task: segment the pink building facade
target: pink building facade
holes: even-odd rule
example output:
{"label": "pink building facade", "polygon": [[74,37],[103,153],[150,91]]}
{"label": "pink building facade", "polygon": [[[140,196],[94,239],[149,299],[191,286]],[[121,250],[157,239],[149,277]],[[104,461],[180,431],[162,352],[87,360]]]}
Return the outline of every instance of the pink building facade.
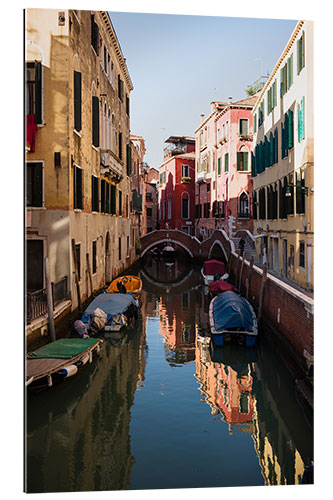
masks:
{"label": "pink building facade", "polygon": [[253,232],[252,205],[252,198],[253,184],[251,176],[251,155],[253,136],[253,118],[251,112],[258,96],[254,96],[243,100],[231,103],[220,112],[215,119],[216,127],[216,191],[212,197],[215,201],[212,206],[217,228],[224,229],[231,238],[239,230],[244,229]]}

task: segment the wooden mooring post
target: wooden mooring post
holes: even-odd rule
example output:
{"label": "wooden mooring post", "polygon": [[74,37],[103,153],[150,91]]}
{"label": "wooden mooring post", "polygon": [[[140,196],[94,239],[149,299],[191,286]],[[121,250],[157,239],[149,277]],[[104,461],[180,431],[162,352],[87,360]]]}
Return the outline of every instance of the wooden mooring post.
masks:
{"label": "wooden mooring post", "polygon": [[251,282],[253,269],[254,260],[254,256],[252,256],[251,259],[250,264],[248,270],[247,282],[246,287],[246,299],[248,300],[249,298]]}
{"label": "wooden mooring post", "polygon": [[77,289],[78,303],[79,311],[81,308],[81,304],[80,289],[78,271],[77,262],[75,248],[75,239],[72,239],[72,250],[74,266],[75,280]]}
{"label": "wooden mooring post", "polygon": [[240,272],[238,280],[238,287],[237,287],[240,292],[241,292],[241,281],[243,270],[244,263],[245,257],[245,252],[243,249],[242,254],[242,258],[241,256],[242,260],[241,265]]}
{"label": "wooden mooring post", "polygon": [[260,293],[259,300],[258,320],[259,322],[260,320],[262,315],[262,311],[264,299],[265,288],[267,277],[267,272],[268,268],[267,263],[265,263],[263,269],[263,273],[262,277]]}
{"label": "wooden mooring post", "polygon": [[89,253],[86,253],[86,257],[87,271],[91,291],[91,295],[93,295],[93,290],[92,277],[90,264]]}
{"label": "wooden mooring post", "polygon": [[49,330],[51,341],[55,341],[55,328],[54,324],[53,307],[53,303],[52,290],[50,278],[48,257],[45,257],[45,272],[46,288],[47,302],[48,318],[48,322]]}
{"label": "wooden mooring post", "polygon": [[235,281],[235,285],[237,288],[237,284],[238,272],[239,268],[240,254],[240,250],[238,250],[237,263],[236,270]]}

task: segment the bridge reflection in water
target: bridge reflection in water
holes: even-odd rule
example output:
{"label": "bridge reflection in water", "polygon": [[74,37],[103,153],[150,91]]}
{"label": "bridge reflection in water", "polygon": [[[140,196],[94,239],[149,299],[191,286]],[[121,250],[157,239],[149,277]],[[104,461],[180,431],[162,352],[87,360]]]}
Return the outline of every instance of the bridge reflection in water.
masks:
{"label": "bridge reflection in water", "polygon": [[139,321],[126,330],[122,341],[105,340],[101,358],[78,378],[28,399],[27,418],[27,458],[28,492],[34,492],[211,487],[283,484],[299,484],[305,465],[313,458],[312,424],[296,401],[293,380],[275,351],[262,338],[256,349],[211,351],[207,334],[209,300],[201,288],[200,270],[181,259],[167,270],[163,261],[148,261],[140,272],[143,282],[143,302]]}

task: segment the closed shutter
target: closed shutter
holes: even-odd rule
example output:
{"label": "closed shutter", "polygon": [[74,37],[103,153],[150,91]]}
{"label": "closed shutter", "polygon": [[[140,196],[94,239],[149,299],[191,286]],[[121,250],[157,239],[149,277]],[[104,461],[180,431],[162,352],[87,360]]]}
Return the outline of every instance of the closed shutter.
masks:
{"label": "closed shutter", "polygon": [[101,180],[101,211],[102,213],[106,213],[107,212],[106,207],[106,182],[105,180]]}
{"label": "closed shutter", "polygon": [[99,101],[98,97],[94,96],[92,98],[92,142],[95,147],[99,147]]}
{"label": "closed shutter", "polygon": [[294,127],[293,112],[294,111],[290,110],[288,112],[288,149],[289,149],[293,148],[294,144]]}
{"label": "closed shutter", "polygon": [[116,187],[115,185],[111,185],[111,213],[115,215],[116,213]]}
{"label": "closed shutter", "polygon": [[36,62],[35,65],[35,121],[38,125],[42,123],[42,66],[40,62]]}
{"label": "closed shutter", "polygon": [[244,165],[243,171],[247,172],[248,170],[248,152],[244,152],[243,155],[243,167]]}
{"label": "closed shutter", "polygon": [[118,193],[119,199],[118,197],[119,205],[119,216],[122,216],[122,192],[120,189]]}
{"label": "closed shutter", "polygon": [[221,173],[221,159],[219,156],[218,161],[218,175],[222,174]]}
{"label": "closed shutter", "polygon": [[228,172],[228,153],[226,153],[225,156],[224,161],[225,159],[224,171],[227,172]]}
{"label": "closed shutter", "polygon": [[76,71],[74,71],[74,127],[76,131],[81,131],[82,124],[81,121],[81,85],[82,87],[81,78],[81,73]]}
{"label": "closed shutter", "polygon": [[82,187],[82,169],[77,167],[75,167],[76,173],[76,190],[77,204],[76,208],[81,209],[83,208],[83,204]]}

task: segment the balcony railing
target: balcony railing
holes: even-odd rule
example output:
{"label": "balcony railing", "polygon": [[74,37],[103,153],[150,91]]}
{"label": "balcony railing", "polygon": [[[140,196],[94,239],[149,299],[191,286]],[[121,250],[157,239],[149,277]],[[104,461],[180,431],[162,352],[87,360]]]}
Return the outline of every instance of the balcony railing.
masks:
{"label": "balcony railing", "polygon": [[[27,292],[26,296],[27,300],[26,304],[27,316],[27,322],[28,324],[35,319],[44,315],[47,314],[47,296],[46,289],[42,289],[37,291],[31,292]],[[53,300],[53,306],[54,306],[65,300],[68,300],[70,296],[68,286],[68,279],[66,275],[65,277],[55,283],[51,283],[52,296]]]}
{"label": "balcony railing", "polygon": [[186,176],[182,176],[181,179],[181,183],[183,183],[187,184],[191,182],[191,177]]}

